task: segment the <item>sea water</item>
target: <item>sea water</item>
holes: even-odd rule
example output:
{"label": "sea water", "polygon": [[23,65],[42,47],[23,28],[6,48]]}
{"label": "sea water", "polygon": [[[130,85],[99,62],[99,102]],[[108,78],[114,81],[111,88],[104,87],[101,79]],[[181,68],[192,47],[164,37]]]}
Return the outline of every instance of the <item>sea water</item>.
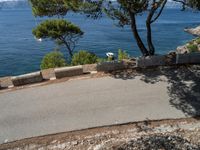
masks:
{"label": "sea water", "polygon": [[[12,5],[4,6],[0,6],[0,72],[0,76],[9,76],[22,74],[40,70],[40,63],[44,55],[57,48],[56,44],[49,40],[37,41],[32,34],[32,29],[37,26],[38,23],[46,18],[34,18],[27,2],[19,3],[16,4],[12,1]],[[81,50],[87,50],[95,53],[101,57],[105,57],[105,52],[113,52],[117,55],[118,49],[126,50],[132,57],[141,55],[141,54],[137,46],[130,28],[129,27],[121,28],[116,26],[117,22],[114,22],[106,17],[96,20],[89,19],[83,15],[69,14],[65,18],[80,26],[85,33],[83,37],[76,46],[76,51]],[[200,14],[195,12],[187,11],[183,12],[178,9],[165,9],[162,15],[157,22],[152,25],[153,31],[153,39],[156,49],[156,53],[163,54],[167,53],[172,50],[176,49],[177,46],[182,45],[194,37],[184,32],[184,28],[189,27],[194,27],[200,24]],[[145,40],[146,34],[145,23],[144,21],[145,15],[143,16],[138,16],[138,30],[143,40]],[[66,56],[67,52],[62,46],[61,50]]]}

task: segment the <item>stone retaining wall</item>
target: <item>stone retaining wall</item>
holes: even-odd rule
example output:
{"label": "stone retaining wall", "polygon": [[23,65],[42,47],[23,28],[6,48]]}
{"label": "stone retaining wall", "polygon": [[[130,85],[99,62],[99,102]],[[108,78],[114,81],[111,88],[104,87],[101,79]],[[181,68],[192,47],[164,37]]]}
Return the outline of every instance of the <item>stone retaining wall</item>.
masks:
{"label": "stone retaining wall", "polygon": [[126,69],[143,68],[161,66],[177,65],[190,64],[200,64],[200,53],[192,53],[190,54],[176,54],[162,55],[147,57],[140,57],[135,60],[126,61],[118,62],[117,61],[113,62],[105,62],[97,64],[85,65],[81,66],[67,67],[51,69],[44,70],[37,72],[32,73],[13,77],[8,77],[0,78],[0,89],[11,88],[15,86],[21,86],[29,84],[37,83],[42,82],[46,80],[53,80],[62,78],[82,75],[86,73],[97,72],[106,72]]}

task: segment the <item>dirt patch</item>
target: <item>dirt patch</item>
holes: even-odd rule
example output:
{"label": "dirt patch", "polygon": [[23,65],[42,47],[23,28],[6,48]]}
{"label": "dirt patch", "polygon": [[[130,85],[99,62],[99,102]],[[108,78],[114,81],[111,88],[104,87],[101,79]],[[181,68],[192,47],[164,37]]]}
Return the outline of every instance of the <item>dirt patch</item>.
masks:
{"label": "dirt patch", "polygon": [[120,125],[101,127],[83,130],[70,132],[44,136],[27,139],[22,140],[10,143],[3,144],[0,146],[0,150],[14,149],[19,150],[23,150],[28,149],[33,150],[37,149],[44,150],[48,149],[51,150],[75,150],[86,150],[84,149],[93,150],[99,150],[116,149],[120,150],[143,149],[161,149],[165,150],[172,149],[178,150],[195,149],[200,150],[200,123],[199,118],[190,118],[188,119],[167,120],[157,121],[148,121]]}

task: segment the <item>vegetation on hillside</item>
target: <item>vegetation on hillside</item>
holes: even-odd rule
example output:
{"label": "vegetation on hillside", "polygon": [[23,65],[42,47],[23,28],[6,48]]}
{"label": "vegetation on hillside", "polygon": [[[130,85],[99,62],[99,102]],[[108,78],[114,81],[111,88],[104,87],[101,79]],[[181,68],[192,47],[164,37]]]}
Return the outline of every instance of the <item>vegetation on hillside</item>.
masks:
{"label": "vegetation on hillside", "polygon": [[[29,0],[32,7],[32,10],[35,17],[53,17],[54,19],[51,20],[49,19],[43,22],[37,27],[33,30],[33,34],[38,38],[49,38],[55,40],[57,44],[65,45],[71,58],[67,62],[71,61],[72,65],[79,64],[83,64],[87,63],[96,62],[99,60],[103,60],[87,52],[82,52],[78,53],[73,58],[73,53],[75,49],[78,39],[82,37],[84,33],[79,27],[68,21],[63,19],[67,13],[71,12],[84,14],[88,17],[96,19],[101,18],[102,14],[104,13],[113,20],[118,21],[118,27],[130,26],[132,30],[132,33],[141,52],[143,56],[155,55],[155,47],[153,42],[152,33],[152,24],[157,21],[162,14],[169,0],[155,0],[151,1],[147,0],[117,0],[117,3],[112,1],[102,0],[97,1],[85,0]],[[200,1],[192,0],[171,0],[182,6],[182,10],[189,8],[195,10],[200,10]],[[137,18],[144,15],[145,19],[147,36],[146,37],[146,42],[142,39],[139,33],[137,25]],[[118,59],[121,60],[128,57],[125,51],[118,51]],[[198,50],[198,46],[194,43],[187,47],[190,52],[194,52]],[[198,39],[196,43],[200,42]]]}
{"label": "vegetation on hillside", "polygon": [[93,53],[88,52],[83,50],[79,51],[77,54],[76,52],[72,58],[72,60],[71,64],[74,65],[80,65],[89,64],[93,64],[98,62],[98,57]]}
{"label": "vegetation on hillside", "polygon": [[44,56],[43,60],[42,60],[40,68],[43,70],[44,69],[55,68],[59,67],[63,67],[67,65],[67,64],[62,53],[55,51],[56,52],[52,52]]}
{"label": "vegetation on hillside", "polygon": [[[140,50],[143,56],[154,55],[155,53],[155,48],[152,37],[152,24],[159,19],[162,14],[164,9],[165,9],[166,5],[169,0],[151,0],[153,1],[145,0],[117,0],[117,3],[112,1],[104,0],[95,1],[87,0],[58,0],[60,1],[52,0],[30,0],[32,6],[33,12],[35,16],[64,16],[70,11],[81,13],[85,13],[88,17],[97,18],[101,17],[102,13],[106,13],[112,20],[117,20],[119,27],[130,26],[135,39]],[[137,24],[137,20],[136,16],[140,16],[145,14],[146,19],[146,26],[147,38],[146,36],[147,46],[140,36],[138,31]],[[187,8],[191,8],[195,10],[200,10],[200,1],[194,0],[171,0],[182,6],[182,10],[185,10]]]}
{"label": "vegetation on hillside", "polygon": [[120,49],[118,51],[118,60],[121,61],[124,59],[128,59],[129,57],[129,56],[126,51],[124,51]]}

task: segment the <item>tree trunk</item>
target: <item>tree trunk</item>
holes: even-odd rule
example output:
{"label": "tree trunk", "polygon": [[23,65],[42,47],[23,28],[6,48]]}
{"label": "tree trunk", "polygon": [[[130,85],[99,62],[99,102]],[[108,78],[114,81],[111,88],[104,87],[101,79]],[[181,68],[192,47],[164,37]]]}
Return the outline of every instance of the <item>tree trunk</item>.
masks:
{"label": "tree trunk", "polygon": [[64,39],[63,42],[65,45],[69,53],[71,59],[73,57],[73,53],[70,47],[66,41]]}
{"label": "tree trunk", "polygon": [[73,53],[70,49],[69,51],[70,56],[72,59],[73,55]]}
{"label": "tree trunk", "polygon": [[131,24],[131,28],[134,36],[136,40],[137,44],[141,51],[143,55],[144,56],[148,56],[149,55],[148,51],[145,46],[139,35],[137,28],[135,14],[131,12],[130,11]]}
{"label": "tree trunk", "polygon": [[[147,17],[146,23],[147,31],[147,41],[149,50],[149,54],[152,55],[156,54],[155,53],[155,49],[154,45],[152,41],[152,35],[151,24],[157,20],[160,16],[162,13],[165,6],[167,2],[167,0],[162,1],[160,0],[159,3],[162,2],[162,5],[161,3],[158,7],[157,2],[154,1],[154,2],[148,16]],[[156,16],[155,16],[153,20],[152,19],[156,11],[156,9],[157,11],[159,7],[161,7],[159,11]]]}
{"label": "tree trunk", "polygon": [[149,54],[152,55],[156,54],[155,53],[155,48],[152,41],[152,35],[151,22],[152,16],[153,18],[154,11],[152,10],[149,15],[146,22],[147,32],[147,41],[149,50]]}

